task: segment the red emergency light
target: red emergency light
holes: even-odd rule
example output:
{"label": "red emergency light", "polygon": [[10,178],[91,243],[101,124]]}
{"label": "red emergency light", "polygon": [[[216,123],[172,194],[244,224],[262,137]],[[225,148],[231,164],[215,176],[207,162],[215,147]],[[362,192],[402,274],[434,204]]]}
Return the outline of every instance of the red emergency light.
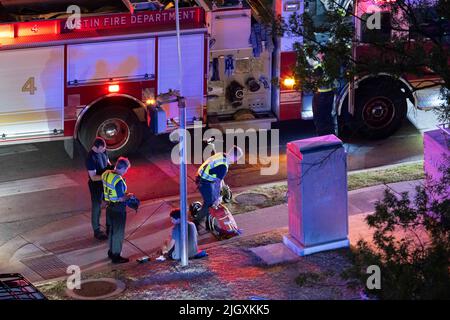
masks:
{"label": "red emergency light", "polygon": [[120,86],[117,84],[112,84],[114,85],[109,85],[108,88],[109,93],[116,93],[120,91]]}
{"label": "red emergency light", "polygon": [[30,36],[41,36],[56,35],[60,33],[60,25],[58,21],[38,21],[34,22],[25,22],[17,24],[17,37]]}
{"label": "red emergency light", "polygon": [[285,87],[292,88],[293,88],[295,84],[295,79],[292,77],[287,77],[283,80],[283,84]]}
{"label": "red emergency light", "polygon": [[14,26],[15,25],[9,24],[5,25],[0,25],[0,38],[9,38],[7,39],[13,38],[15,37]]}

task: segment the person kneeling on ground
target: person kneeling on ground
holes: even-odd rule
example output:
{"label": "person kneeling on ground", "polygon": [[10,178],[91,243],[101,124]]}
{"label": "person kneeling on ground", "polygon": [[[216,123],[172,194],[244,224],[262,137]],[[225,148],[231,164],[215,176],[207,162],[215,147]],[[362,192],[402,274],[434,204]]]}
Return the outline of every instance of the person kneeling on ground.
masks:
{"label": "person kneeling on ground", "polygon": [[[181,213],[179,209],[175,209],[170,212],[170,216],[173,227],[171,237],[166,243],[162,249],[162,254],[166,257],[170,259],[177,260],[181,260]],[[187,221],[188,240],[187,244],[188,252],[188,257],[196,259],[201,258],[207,256],[206,251],[199,251],[197,243],[197,231],[196,227],[194,223]]]}

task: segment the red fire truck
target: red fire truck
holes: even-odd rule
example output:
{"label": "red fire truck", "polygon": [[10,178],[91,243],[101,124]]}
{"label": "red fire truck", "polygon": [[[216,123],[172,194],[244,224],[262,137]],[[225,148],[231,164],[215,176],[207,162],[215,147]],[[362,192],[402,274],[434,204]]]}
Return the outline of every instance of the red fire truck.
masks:
{"label": "red fire truck", "polygon": [[[97,8],[115,1],[95,1],[97,7],[82,15],[75,28],[70,26],[72,15],[64,10],[70,5],[93,6],[93,2],[86,0],[13,0],[0,0],[5,9],[0,15],[9,22],[0,23],[0,145],[41,141],[78,139],[87,150],[95,136],[103,136],[112,157],[136,150],[142,141],[146,126],[155,135],[175,130],[178,116],[177,105],[169,104],[155,109],[154,104],[157,96],[171,89],[179,89],[186,98],[188,125],[200,120],[205,125],[222,129],[231,128],[270,128],[272,123],[279,120],[312,118],[311,95],[293,90],[295,81],[291,74],[296,55],[292,52],[292,42],[303,40],[284,37],[274,39],[262,22],[262,15],[268,11],[260,0],[254,0],[217,3],[206,0],[197,0],[194,5],[180,8],[182,67],[182,87],[178,88],[178,64],[175,31],[175,12],[171,4],[161,7],[159,3],[153,2],[122,0],[116,7]],[[389,126],[392,112],[402,111],[408,97],[417,107],[417,100],[408,80],[398,78],[403,102],[388,100],[393,96],[381,93],[361,107],[374,117],[362,120],[368,128],[374,130],[385,130],[387,124],[377,121],[389,112]],[[327,1],[276,0],[273,10],[284,17],[315,8],[319,17],[319,10]],[[343,109],[344,102],[349,90],[345,88],[337,100],[339,112]],[[371,82],[363,77],[357,84],[361,87]],[[280,86],[272,85],[272,79],[279,79]],[[357,114],[358,107],[349,113]]]}

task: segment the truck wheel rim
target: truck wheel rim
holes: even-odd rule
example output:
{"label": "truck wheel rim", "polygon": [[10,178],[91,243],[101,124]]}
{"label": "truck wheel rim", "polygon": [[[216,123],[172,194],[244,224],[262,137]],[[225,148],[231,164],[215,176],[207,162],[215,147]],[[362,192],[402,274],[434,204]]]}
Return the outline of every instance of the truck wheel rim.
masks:
{"label": "truck wheel rim", "polygon": [[386,127],[391,123],[394,118],[395,114],[395,107],[392,101],[385,97],[374,97],[365,104],[362,113],[362,118],[364,122],[368,127],[376,129],[380,129]]}
{"label": "truck wheel rim", "polygon": [[124,121],[120,119],[115,118],[113,119],[109,119],[103,122],[99,127],[97,132],[97,136],[99,136],[106,140],[107,150],[112,151],[117,150],[123,147],[128,141],[130,137],[130,130],[128,124]]}

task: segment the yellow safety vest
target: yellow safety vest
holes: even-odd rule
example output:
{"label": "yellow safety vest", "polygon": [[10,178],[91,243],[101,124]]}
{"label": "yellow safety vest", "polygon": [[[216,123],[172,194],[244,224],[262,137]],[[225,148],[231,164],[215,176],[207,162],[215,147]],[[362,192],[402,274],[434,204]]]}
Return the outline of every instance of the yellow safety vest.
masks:
{"label": "yellow safety vest", "polygon": [[[330,83],[329,85],[325,85],[318,88],[317,91],[317,92],[321,93],[333,91],[333,87]],[[319,68],[323,68],[322,65],[322,63],[318,63],[312,68],[315,70]],[[326,77],[325,75],[324,77]]]}
{"label": "yellow safety vest", "polygon": [[200,167],[197,172],[197,175],[201,178],[205,180],[213,182],[217,180],[218,180],[216,174],[210,174],[210,170],[220,165],[225,165],[228,171],[228,169],[229,165],[223,153],[218,153],[208,158]]}
{"label": "yellow safety vest", "polygon": [[106,170],[102,175],[102,180],[104,193],[104,197],[105,201],[112,202],[119,202],[119,198],[118,196],[115,188],[117,184],[121,181],[124,183],[125,187],[125,193],[127,189],[127,186],[124,180],[121,175],[115,173],[111,170]]}

